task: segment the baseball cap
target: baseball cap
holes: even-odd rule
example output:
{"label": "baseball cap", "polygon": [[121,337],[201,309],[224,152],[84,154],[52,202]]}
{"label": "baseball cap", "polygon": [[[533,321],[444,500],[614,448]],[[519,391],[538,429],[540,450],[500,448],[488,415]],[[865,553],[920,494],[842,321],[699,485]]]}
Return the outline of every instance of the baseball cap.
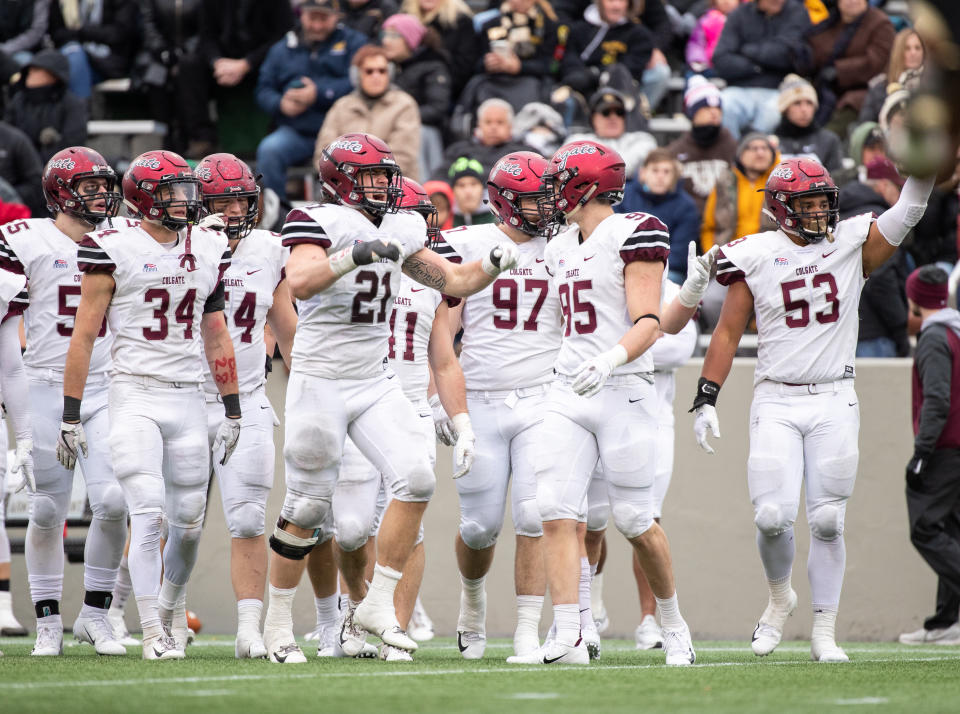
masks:
{"label": "baseball cap", "polygon": [[331,13],[339,13],[341,9],[339,0],[306,0],[299,5],[301,11],[306,10],[324,10]]}
{"label": "baseball cap", "polygon": [[596,92],[590,97],[589,106],[591,114],[603,111],[610,108],[618,108],[626,112],[632,111],[634,103],[631,99],[618,90],[607,87]]}

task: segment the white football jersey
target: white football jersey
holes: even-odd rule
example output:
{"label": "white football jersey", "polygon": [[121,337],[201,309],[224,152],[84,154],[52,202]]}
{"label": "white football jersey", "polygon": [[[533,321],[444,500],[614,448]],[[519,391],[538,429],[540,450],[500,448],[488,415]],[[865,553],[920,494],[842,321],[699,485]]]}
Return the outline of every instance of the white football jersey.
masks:
{"label": "white football jersey", "polygon": [[230,255],[226,237],[222,232],[196,227],[192,228],[191,251],[197,261],[195,269],[189,271],[181,265],[186,230],[182,230],[178,240],[168,245],[160,244],[141,228],[138,219],[114,220],[114,228],[87,234],[77,253],[80,272],[109,272],[115,280],[116,286],[107,314],[109,328],[114,335],[112,354],[114,374],[143,375],[170,382],[199,383],[204,381],[202,340],[200,325],[207,299],[217,290],[223,273],[230,264]]}
{"label": "white football jersey", "polygon": [[[624,276],[626,264],[636,261],[650,261],[666,263],[669,252],[669,235],[666,227],[658,218],[646,213],[613,214],[602,221],[587,240],[581,243],[579,227],[573,224],[550,241],[545,252],[546,264],[552,276],[553,290],[558,296],[564,324],[562,342],[556,363],[557,374],[571,377],[584,361],[612,348],[633,325],[627,309]],[[654,372],[653,358],[648,350],[636,359],[615,369],[613,375]]]}
{"label": "white football jersey", "polygon": [[[0,266],[26,276],[29,305],[25,304],[24,323],[27,347],[23,363],[29,368],[63,371],[81,292],[81,274],[77,262],[78,244],[56,227],[53,220],[48,218],[36,218],[4,224],[0,230]],[[90,374],[109,372],[112,335],[104,321],[92,352],[89,369]]]}
{"label": "white football jersey", "polygon": [[[438,291],[424,286],[405,275],[401,275],[399,291],[389,318],[390,335],[387,355],[389,364],[400,379],[404,394],[414,403],[426,399],[429,383],[428,345],[436,312],[444,298]],[[456,305],[457,299],[449,299]]]}
{"label": "white football jersey", "polygon": [[[292,370],[323,378],[365,379],[384,371],[390,333],[388,321],[400,284],[401,265],[396,262],[383,260],[374,264],[361,266],[343,276],[327,289],[305,300],[297,300],[299,318],[292,354]],[[404,211],[385,215],[378,228],[358,210],[334,204],[313,204],[289,213],[281,233],[283,245],[291,249],[302,243],[318,245],[331,254],[360,242],[379,239],[400,241],[405,257],[423,249],[426,239],[426,223],[416,212]]]}
{"label": "white football jersey", "polygon": [[859,324],[858,305],[863,284],[862,245],[866,241],[873,219],[871,214],[863,214],[838,223],[832,239],[799,247],[782,231],[769,231],[732,241],[721,248],[717,260],[717,280],[724,286],[744,279],[754,297],[758,342],[758,352],[755,383],[765,380],[798,384],[827,382],[855,376],[855,355]]}
{"label": "white football jersey", "polygon": [[0,315],[3,322],[9,317],[15,317],[22,314],[22,305],[27,301],[26,284],[26,278],[21,274],[16,274],[5,269],[0,269]]}
{"label": "white football jersey", "polygon": [[[232,252],[230,265],[223,275],[225,307],[224,313],[234,347],[240,393],[252,391],[264,383],[265,348],[264,329],[267,314],[273,304],[274,291],[285,276],[284,267],[290,251],[282,246],[279,234],[259,229],[255,229],[237,243],[236,251]],[[209,395],[219,392],[204,358],[205,383],[204,389]]]}
{"label": "white football jersey", "polygon": [[[468,390],[504,390],[541,384],[551,381],[561,338],[558,294],[551,289],[544,254],[547,244],[546,237],[535,237],[525,243],[517,244],[519,255],[516,267],[499,275],[487,288],[465,299],[461,317],[463,329],[461,363]],[[467,262],[481,260],[498,244],[509,239],[494,223],[454,228],[441,233],[443,241],[434,249],[440,254],[451,259]]]}

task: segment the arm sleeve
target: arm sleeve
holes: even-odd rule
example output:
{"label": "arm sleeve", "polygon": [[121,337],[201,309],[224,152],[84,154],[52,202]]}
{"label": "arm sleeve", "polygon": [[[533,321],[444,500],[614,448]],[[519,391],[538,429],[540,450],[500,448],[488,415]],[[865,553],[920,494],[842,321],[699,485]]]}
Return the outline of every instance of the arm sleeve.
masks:
{"label": "arm sleeve", "polygon": [[923,400],[915,442],[915,450],[928,453],[933,451],[946,423],[950,407],[952,364],[952,355],[945,332],[940,328],[929,328],[922,335],[917,347],[915,361],[922,386]]}
{"label": "arm sleeve", "polygon": [[0,327],[0,393],[7,408],[18,441],[32,438],[30,403],[27,381],[22,359],[19,337],[19,326],[17,320],[7,320]]}
{"label": "arm sleeve", "polygon": [[213,312],[223,311],[225,307],[225,289],[222,279],[217,281],[217,285],[213,292],[206,298],[203,309],[203,314],[207,314]]}
{"label": "arm sleeve", "polygon": [[48,28],[50,0],[34,0],[33,13],[30,27],[24,32],[3,43],[0,43],[0,51],[8,55],[36,47],[42,39]]}
{"label": "arm sleeve", "polygon": [[305,212],[297,208],[289,212],[281,231],[282,246],[289,248],[304,243],[318,245],[326,250],[330,248],[332,242],[321,225]]}
{"label": "arm sleeve", "polygon": [[643,218],[636,222],[632,232],[621,245],[619,251],[620,257],[624,264],[639,261],[659,261],[666,264],[669,254],[669,233],[664,223],[659,218],[645,213]]}

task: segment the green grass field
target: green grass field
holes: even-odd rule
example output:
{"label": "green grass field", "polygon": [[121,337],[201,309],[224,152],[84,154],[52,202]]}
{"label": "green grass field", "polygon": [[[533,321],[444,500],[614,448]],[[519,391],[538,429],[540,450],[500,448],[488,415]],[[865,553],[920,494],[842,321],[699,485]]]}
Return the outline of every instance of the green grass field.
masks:
{"label": "green grass field", "polygon": [[867,712],[960,712],[960,648],[931,646],[918,648],[885,643],[845,644],[851,663],[842,666],[810,663],[808,642],[786,642],[771,656],[762,660],[753,656],[746,642],[697,642],[698,664],[689,668],[666,668],[661,651],[636,652],[626,640],[605,640],[603,657],[588,667],[517,667],[503,662],[512,649],[506,640],[492,640],[484,660],[469,663],[461,659],[450,637],[423,644],[413,665],[368,660],[319,660],[312,656],[306,665],[280,666],[261,661],[235,661],[231,638],[202,636],[188,651],[188,659],[178,662],[143,662],[137,647],[125,658],[100,658],[86,645],[67,646],[62,658],[37,659],[27,656],[33,639],[0,639],[0,712],[125,712],[174,714],[185,711],[242,713],[265,712],[495,712],[499,714],[548,711],[777,712],[863,711]]}

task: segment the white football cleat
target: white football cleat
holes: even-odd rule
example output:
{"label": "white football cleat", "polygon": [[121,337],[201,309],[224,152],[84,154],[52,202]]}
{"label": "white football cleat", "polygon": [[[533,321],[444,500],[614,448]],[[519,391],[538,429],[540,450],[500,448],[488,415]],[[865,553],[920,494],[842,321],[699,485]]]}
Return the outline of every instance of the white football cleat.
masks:
{"label": "white football cleat", "polygon": [[316,641],[318,642],[322,642],[326,630],[330,629],[329,627],[318,624],[312,631],[308,632],[304,635],[304,639],[308,642]]}
{"label": "white football cleat", "polygon": [[598,634],[603,634],[609,628],[610,622],[609,617],[604,605],[601,603],[599,611],[595,611],[594,620]]}
{"label": "white football cleat", "polygon": [[[344,651],[339,640],[340,626],[338,625],[321,628],[321,635],[318,642],[317,657],[322,658],[345,658],[349,656]],[[357,658],[378,658],[378,649],[369,643],[364,642],[361,651],[353,657]]]}
{"label": "white football cleat", "polygon": [[113,630],[114,638],[122,645],[126,647],[137,646],[141,646],[141,641],[136,639],[131,636],[125,623],[122,610],[116,610],[112,608],[108,610],[108,619]]}
{"label": "white football cleat", "polygon": [[37,623],[37,632],[35,644],[31,653],[32,656],[58,656],[62,654],[63,650],[63,628],[62,624]]}
{"label": "white football cleat", "polygon": [[515,633],[513,642],[514,654],[520,656],[528,654],[540,647],[540,643],[538,634],[530,632],[522,632],[518,629]]}
{"label": "white football cleat", "polygon": [[587,650],[591,660],[599,659],[601,655],[601,640],[595,624],[592,619],[587,627],[581,627],[581,638]]}
{"label": "white football cleat", "polygon": [[300,648],[296,643],[291,629],[278,627],[274,628],[265,627],[263,635],[264,644],[270,661],[274,663],[285,664],[294,664],[305,663],[307,660]]}
{"label": "white football cleat", "polygon": [[473,631],[457,631],[457,645],[460,652],[464,659],[473,660],[478,660],[482,658],[484,654],[486,645],[486,638],[485,633]]}
{"label": "white football cleat", "polygon": [[16,637],[27,636],[28,632],[15,617],[12,608],[12,600],[11,593],[3,590],[0,594],[0,636],[5,637]]}
{"label": "white football cleat", "polygon": [[433,622],[426,612],[419,597],[418,597],[415,604],[408,627],[408,632],[409,636],[418,642],[425,642],[433,639],[435,635]]}
{"label": "white football cleat", "polygon": [[507,663],[512,664],[565,664],[586,665],[590,664],[590,656],[581,638],[574,647],[553,641],[524,656],[511,656],[507,658]]}
{"label": "white football cleat", "polygon": [[262,637],[259,632],[255,631],[238,633],[235,642],[235,658],[240,659],[265,659],[268,655],[267,650]]}
{"label": "white football cleat", "polygon": [[[400,626],[393,606],[385,607],[378,607],[370,603],[365,599],[357,607],[353,614],[353,621],[355,625],[377,636],[386,644],[413,652],[418,649],[418,645]],[[344,651],[349,652],[345,646]]]}
{"label": "white football cleat", "polygon": [[642,618],[640,625],[638,625],[635,631],[635,647],[639,650],[647,650],[663,647],[663,635],[654,615],[648,614]]}
{"label": "white football cleat", "polygon": [[379,659],[389,662],[413,662],[412,654],[409,651],[385,644],[381,644],[378,653]]}
{"label": "white football cleat", "polygon": [[776,606],[771,602],[769,602],[754,631],[751,644],[754,654],[758,656],[766,656],[773,652],[779,644],[782,638],[783,627],[787,619],[797,608],[798,600],[796,592],[791,590],[788,604],[786,609]]}
{"label": "white football cleat", "polygon": [[929,629],[921,628],[913,632],[904,633],[899,636],[899,643],[907,645],[925,645],[929,644],[944,645],[956,645],[960,644],[960,624],[956,623],[946,628]]}
{"label": "white football cleat", "polygon": [[342,621],[338,637],[339,644],[346,656],[351,657],[359,655],[363,650],[366,644],[367,631],[355,623],[355,614],[356,608],[351,606],[349,602],[342,612]]}
{"label": "white football cleat", "polygon": [[663,648],[666,656],[665,663],[669,666],[688,666],[694,664],[696,659],[689,629],[685,623],[681,630],[662,630],[663,642]]}
{"label": "white football cleat", "polygon": [[816,662],[827,663],[844,663],[849,662],[849,658],[846,654],[843,649],[838,646],[835,641],[827,639],[813,639],[811,642],[811,660]]}
{"label": "white football cleat", "polygon": [[168,632],[164,630],[164,633],[158,636],[144,640],[142,646],[142,658],[145,660],[181,660],[185,658],[185,652]]}
{"label": "white football cleat", "polygon": [[116,639],[111,625],[106,614],[102,616],[85,616],[81,614],[76,619],[73,626],[73,634],[78,641],[88,643],[93,645],[97,654],[104,655],[122,656],[127,654],[126,648]]}

